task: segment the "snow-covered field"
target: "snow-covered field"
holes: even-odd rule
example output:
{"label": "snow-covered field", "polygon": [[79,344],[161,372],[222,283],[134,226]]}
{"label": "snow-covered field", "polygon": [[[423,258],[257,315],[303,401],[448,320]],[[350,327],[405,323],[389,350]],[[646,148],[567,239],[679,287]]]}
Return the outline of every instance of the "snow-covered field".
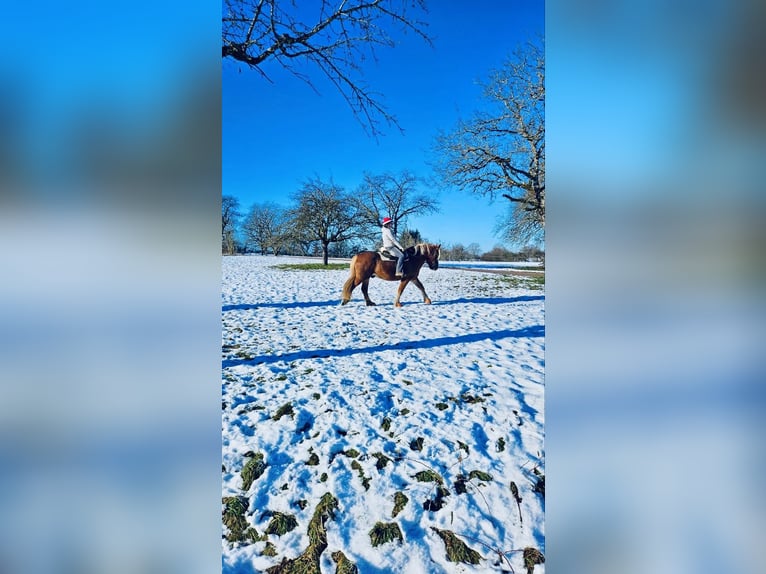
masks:
{"label": "snow-covered field", "polygon": [[[347,270],[283,270],[273,266],[314,260],[254,256],[224,257],[222,297],[223,350],[222,367],[223,572],[259,573],[282,564],[271,572],[351,572],[349,561],[362,573],[439,572],[526,572],[524,560],[541,562],[544,545],[544,292],[524,279],[456,269],[421,270],[420,278],[434,304],[424,305],[419,290],[408,285],[399,310],[392,305],[397,284],[371,279],[370,296],[379,306],[366,307],[358,287],[348,305],[338,305]],[[385,523],[396,538],[374,547],[371,532]],[[544,564],[537,564],[534,572],[544,574]]]}

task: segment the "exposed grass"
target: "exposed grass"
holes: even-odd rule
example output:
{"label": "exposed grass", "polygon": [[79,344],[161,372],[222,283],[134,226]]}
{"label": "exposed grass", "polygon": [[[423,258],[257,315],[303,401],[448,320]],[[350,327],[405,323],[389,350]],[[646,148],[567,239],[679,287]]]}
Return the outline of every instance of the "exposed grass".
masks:
{"label": "exposed grass", "polygon": [[320,556],[327,547],[327,539],[325,527],[326,520],[334,517],[334,511],[338,505],[337,499],[330,493],[326,493],[322,497],[315,510],[307,530],[310,542],[304,553],[294,559],[284,558],[279,564],[266,569],[266,574],[321,574],[320,563]]}
{"label": "exposed grass", "polygon": [[545,561],[544,555],[538,550],[532,547],[526,547],[523,552],[524,564],[528,574],[533,574],[535,565],[539,564],[543,564]]}
{"label": "exposed grass", "polygon": [[359,571],[356,565],[352,562],[340,551],[336,551],[331,554],[332,559],[336,564],[336,574],[358,574]]}
{"label": "exposed grass", "polygon": [[369,490],[370,486],[370,478],[365,475],[363,468],[359,462],[354,459],[351,464],[351,467],[357,471],[360,479],[365,490]]}
{"label": "exposed grass", "polygon": [[424,442],[424,438],[422,437],[418,437],[410,442],[410,449],[414,451],[422,451],[423,446]]}
{"label": "exposed grass", "polygon": [[488,482],[492,482],[493,478],[490,474],[479,470],[471,470],[468,476],[468,480],[475,478],[481,481]]}
{"label": "exposed grass", "polygon": [[383,470],[388,463],[391,462],[391,459],[385,455],[381,453],[373,453],[372,455],[376,460],[376,469]]}
{"label": "exposed grass", "polygon": [[409,501],[408,497],[402,492],[396,492],[394,496],[394,507],[392,513],[392,518],[396,517],[403,509]]}
{"label": "exposed grass", "polygon": [[459,448],[463,450],[468,454],[470,455],[470,450],[467,444],[462,442],[463,441],[457,441],[458,445]]}
{"label": "exposed grass", "polygon": [[439,536],[444,542],[446,550],[447,560],[453,562],[460,562],[468,564],[478,564],[482,558],[478,552],[470,548],[451,531],[447,530],[441,530],[435,527],[431,527]]}
{"label": "exposed grass", "polygon": [[505,450],[506,442],[504,438],[500,437],[496,442],[496,448],[497,452],[502,452]]}
{"label": "exposed grass", "polygon": [[243,541],[243,534],[248,526],[245,516],[248,503],[246,497],[224,497],[222,500],[224,507],[222,514],[223,525],[229,530],[226,539],[231,542]]}
{"label": "exposed grass", "polygon": [[248,500],[244,497],[224,497],[222,500],[224,507],[222,514],[223,525],[228,529],[228,533],[225,538],[230,542],[258,542],[266,539],[266,536],[261,536],[254,528],[249,526],[245,517],[248,505]]}
{"label": "exposed grass", "polygon": [[388,432],[390,430],[391,422],[392,422],[390,418],[386,417],[385,417],[381,423],[381,427],[384,431]]}
{"label": "exposed grass", "polygon": [[424,482],[435,482],[439,484],[443,484],[443,478],[437,473],[430,469],[428,470],[420,471],[413,476],[419,481]]}
{"label": "exposed grass", "polygon": [[423,509],[427,511],[435,512],[439,510],[443,507],[444,503],[444,498],[450,495],[450,491],[443,486],[439,485],[436,490],[434,498],[425,500],[423,504]]}
{"label": "exposed grass", "polygon": [[277,550],[275,546],[269,540],[260,554],[263,556],[267,556],[272,557],[277,555]]}
{"label": "exposed grass", "polygon": [[286,403],[280,407],[272,418],[272,420],[277,421],[283,416],[290,415],[288,416],[294,417],[294,411],[291,403]]}
{"label": "exposed grass", "polygon": [[347,270],[349,267],[349,263],[329,263],[325,265],[322,263],[302,263],[298,264],[278,264],[271,267],[282,270],[299,270],[304,271],[327,270]]}
{"label": "exposed grass", "polygon": [[342,454],[350,458],[355,458],[359,457],[360,453],[358,450],[352,448],[347,450]]}
{"label": "exposed grass", "polygon": [[319,461],[319,457],[316,453],[312,453],[309,458],[306,462],[305,464],[309,466],[315,466],[319,465],[320,459]]}
{"label": "exposed grass", "polygon": [[274,534],[278,536],[281,536],[295,529],[298,525],[297,521],[294,515],[286,514],[278,512],[274,512],[270,521],[265,530],[265,534]]}
{"label": "exposed grass", "polygon": [[372,546],[375,547],[396,540],[403,543],[403,536],[397,523],[387,523],[377,522],[370,531],[369,534]]}
{"label": "exposed grass", "polygon": [[443,411],[449,408],[447,404],[442,402],[439,402],[435,404],[436,408]]}
{"label": "exposed grass", "polygon": [[267,467],[267,464],[264,460],[264,455],[261,453],[254,453],[245,464],[241,472],[242,484],[242,490],[245,491],[249,490],[253,482],[261,476],[265,471]]}

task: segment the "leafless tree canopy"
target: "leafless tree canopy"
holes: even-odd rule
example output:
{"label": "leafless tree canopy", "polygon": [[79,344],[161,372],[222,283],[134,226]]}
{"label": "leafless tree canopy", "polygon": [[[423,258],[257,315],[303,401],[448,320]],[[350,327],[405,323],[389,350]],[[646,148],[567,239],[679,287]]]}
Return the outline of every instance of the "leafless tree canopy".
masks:
{"label": "leafless tree canopy", "polygon": [[359,237],[359,224],[354,201],[342,188],[332,183],[323,182],[317,178],[306,181],[301,189],[295,196],[296,207],[290,211],[291,225],[297,235],[308,241],[317,241],[322,245],[324,265],[328,263],[328,248],[330,243],[338,243]]}
{"label": "leafless tree canopy", "polygon": [[235,252],[235,237],[234,237],[237,221],[240,216],[239,207],[239,202],[234,196],[224,195],[222,198],[222,252],[230,254]]}
{"label": "leafless tree canopy", "polygon": [[365,174],[363,182],[355,195],[359,213],[360,222],[373,230],[373,234],[378,234],[381,220],[386,216],[390,217],[393,221],[393,230],[396,235],[399,231],[400,224],[412,215],[422,215],[438,211],[438,200],[430,194],[418,192],[418,188],[423,185],[422,180],[409,171],[405,170],[397,174],[388,173],[380,175]]}
{"label": "leafless tree canopy", "polygon": [[274,203],[254,204],[242,225],[242,229],[246,242],[245,247],[256,247],[262,254],[266,254],[268,250],[272,250],[276,256],[283,241],[282,236],[286,233],[285,216],[285,210]]}
{"label": "leafless tree canopy", "polygon": [[436,148],[439,157],[437,170],[446,184],[453,185],[462,190],[494,199],[498,194],[510,201],[513,206],[509,218],[501,226],[507,240],[527,241],[540,234],[545,226],[545,125],[544,121],[545,75],[544,51],[541,43],[530,43],[517,51],[502,68],[493,72],[488,83],[484,87],[484,95],[488,105],[487,111],[475,113],[472,119],[459,122],[455,130],[437,137]]}
{"label": "leafless tree canopy", "polygon": [[396,46],[391,31],[397,29],[415,33],[430,44],[430,39],[425,32],[426,24],[416,17],[426,12],[425,0],[267,0],[224,0],[222,56],[242,62],[255,69],[268,78],[263,65],[271,59],[313,86],[309,77],[299,70],[298,62],[308,62],[320,70],[341,93],[362,125],[374,135],[380,134],[380,119],[398,127],[396,120],[380,102],[380,95],[370,91],[362,80],[364,64],[368,58],[375,59],[375,48]]}

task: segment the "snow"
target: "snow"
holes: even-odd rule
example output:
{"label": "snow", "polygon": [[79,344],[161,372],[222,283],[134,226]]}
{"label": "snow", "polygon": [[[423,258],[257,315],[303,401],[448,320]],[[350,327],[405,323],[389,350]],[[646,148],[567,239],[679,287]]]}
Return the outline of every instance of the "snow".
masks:
{"label": "snow", "polygon": [[[524,571],[523,548],[532,547],[544,552],[544,495],[532,489],[544,473],[544,292],[500,275],[457,269],[421,270],[420,277],[433,304],[424,305],[419,291],[410,284],[402,296],[402,309],[392,306],[398,283],[371,279],[370,296],[379,305],[367,308],[358,287],[348,305],[338,305],[347,270],[283,270],[274,265],[316,260],[281,257],[244,256],[224,258],[222,296],[223,323],[222,400],[223,497],[246,496],[249,505],[245,520],[262,535],[274,510],[296,516],[298,527],[282,536],[268,535],[278,554],[272,557],[261,555],[267,542],[222,542],[223,572],[255,573],[303,553],[309,543],[307,526],[322,495],[329,492],[339,500],[335,517],[326,521],[328,547],[321,555],[321,572],[336,572],[330,555],[339,549],[363,572],[473,572]],[[483,557],[478,566],[447,561],[444,542],[430,527],[449,530]],[[266,471],[244,492],[240,473],[247,459],[244,453],[264,453]],[[437,484],[414,479],[416,473],[429,469],[439,474],[449,492],[439,510],[425,510],[423,502],[436,496]],[[404,539],[372,547],[369,532],[377,521],[398,523]],[[492,481],[466,480],[464,494],[456,493],[457,477],[475,470],[491,474]],[[402,511],[393,519],[394,494],[399,491],[410,499]],[[509,487],[512,480],[519,487],[521,514]],[[279,407],[292,404],[293,414],[274,419]],[[375,453],[392,459],[380,470]],[[422,450],[412,450],[411,443],[422,437]],[[312,454],[319,455],[319,465],[306,465]],[[509,553],[500,564],[497,551]],[[544,573],[544,564],[534,567],[538,574]],[[370,481],[366,490],[360,472]]]}

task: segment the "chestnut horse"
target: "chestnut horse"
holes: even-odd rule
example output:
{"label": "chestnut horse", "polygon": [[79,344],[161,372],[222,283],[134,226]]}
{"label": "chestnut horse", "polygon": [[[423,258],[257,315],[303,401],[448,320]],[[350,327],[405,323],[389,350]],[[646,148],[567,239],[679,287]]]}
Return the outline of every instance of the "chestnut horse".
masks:
{"label": "chestnut horse", "polygon": [[399,277],[395,276],[396,266],[396,260],[383,260],[378,252],[370,251],[361,252],[352,257],[350,265],[350,275],[343,287],[341,304],[344,305],[350,301],[352,292],[356,286],[360,285],[367,306],[376,305],[368,296],[368,287],[370,278],[375,277],[388,281],[400,281],[394,304],[397,307],[401,307],[400,296],[407,285],[411,282],[422,291],[425,303],[430,305],[431,301],[418,277],[421,268],[426,262],[431,270],[437,270],[439,265],[440,245],[421,243],[407,249],[408,258],[404,261],[403,276]]}

